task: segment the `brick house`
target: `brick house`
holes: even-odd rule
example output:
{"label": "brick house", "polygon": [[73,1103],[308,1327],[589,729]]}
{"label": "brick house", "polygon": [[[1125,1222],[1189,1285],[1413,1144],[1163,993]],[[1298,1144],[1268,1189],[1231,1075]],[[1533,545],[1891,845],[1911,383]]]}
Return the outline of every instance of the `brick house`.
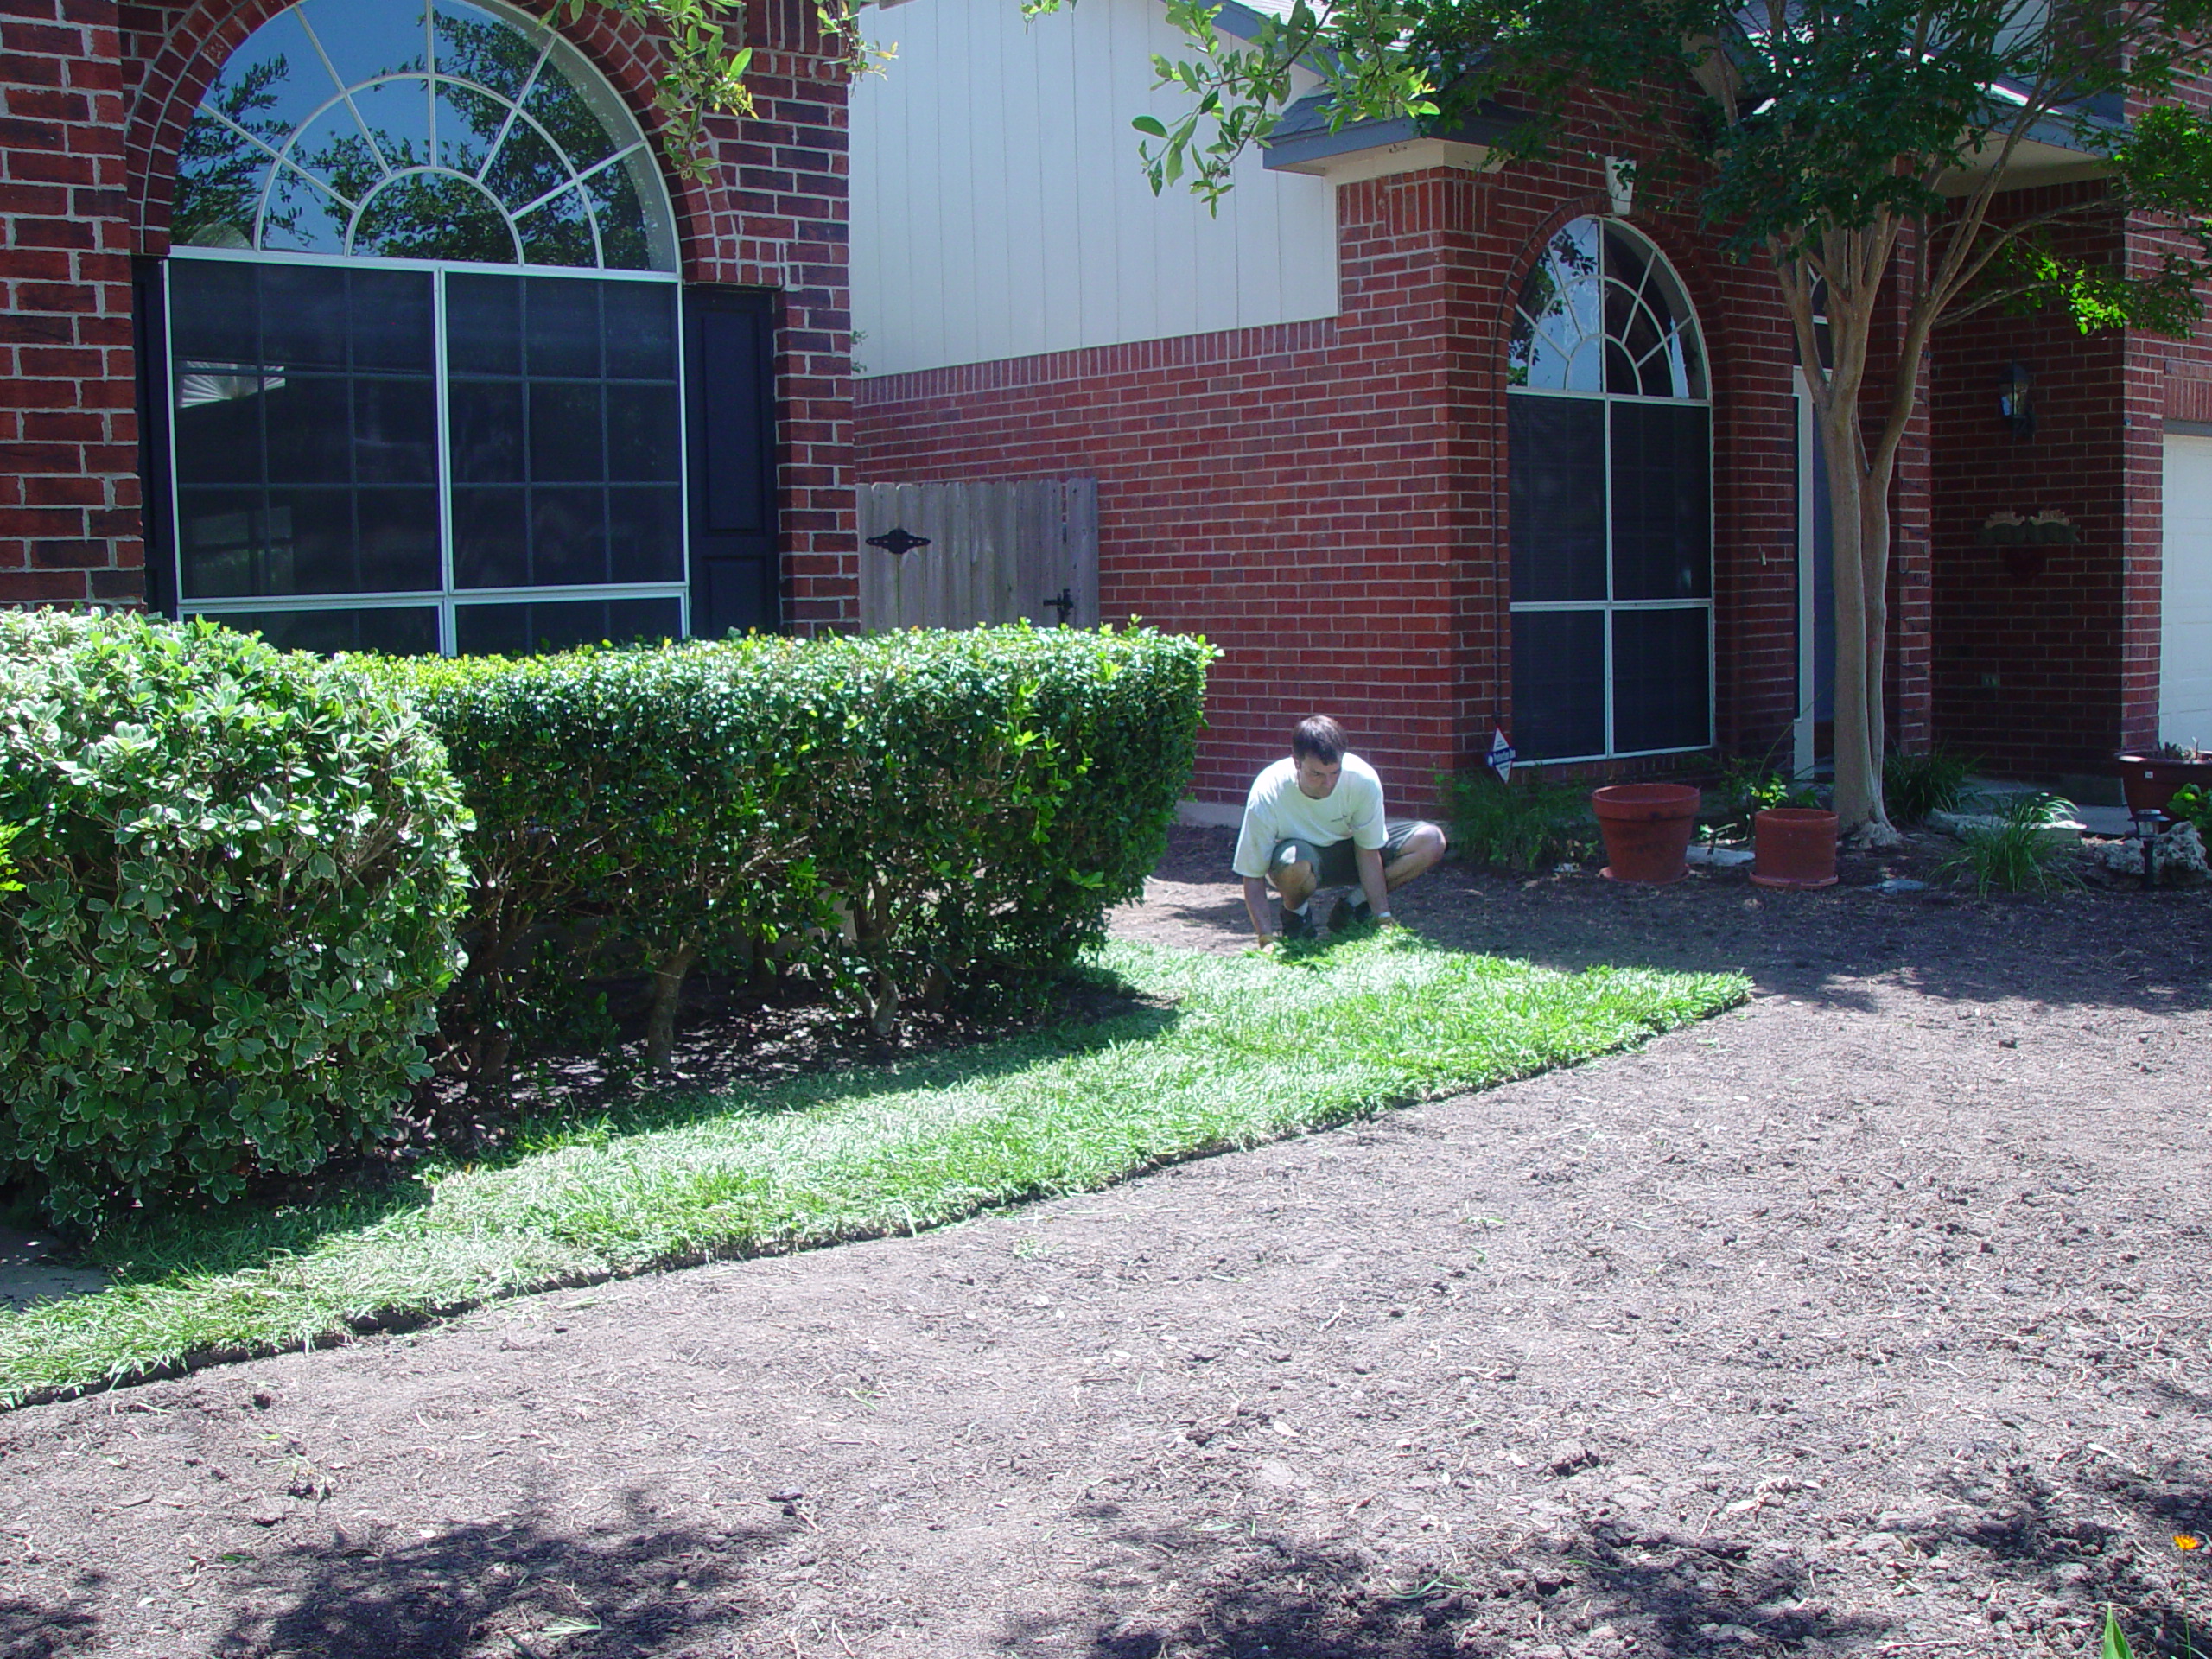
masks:
{"label": "brick house", "polygon": [[0,15],[0,264],[6,393],[0,400],[0,602],[119,601],[221,617],[308,648],[523,649],[613,635],[841,625],[853,616],[845,253],[845,73],[823,50],[804,0],[769,0],[749,9],[757,118],[713,121],[714,162],[702,180],[669,166],[658,141],[656,44],[609,11],[571,26],[493,0],[10,0]]}
{"label": "brick house", "polygon": [[[1093,0],[1027,27],[991,0],[925,0],[881,13],[876,32],[899,45],[890,75],[856,87],[853,104],[858,476],[874,483],[1084,474],[1098,479],[1103,613],[1205,632],[1220,646],[1196,792],[1199,815],[1227,817],[1298,714],[1333,710],[1403,797],[1428,799],[1435,773],[1471,766],[1503,727],[1523,754],[1626,773],[1730,753],[1809,766],[1824,752],[1834,654],[1825,501],[1790,333],[1769,277],[1726,259],[1711,232],[1637,206],[1610,160],[1637,158],[1640,131],[1681,111],[1599,107],[1557,163],[1487,170],[1483,124],[1441,136],[1378,123],[1334,133],[1300,105],[1263,155],[1246,156],[1218,219],[1185,198],[1153,199],[1136,170],[1132,115],[1175,116],[1174,93],[1153,91],[1152,54],[1185,53],[1157,0]],[[2114,753],[2212,704],[2212,363],[2201,347],[2123,335],[2083,341],[2063,319],[1994,319],[1946,333],[1932,355],[1927,401],[1900,461],[1888,667],[1891,740],[1956,744],[2008,772],[2069,780],[2087,797]],[[2065,509],[2085,537],[2027,566],[1975,541],[1986,513]],[[1999,417],[1999,372],[2030,364],[2041,421],[2024,438]],[[2082,189],[2075,158],[2056,151],[2018,171],[2024,211],[2041,189]],[[2204,505],[2167,541],[2160,495],[2175,477]],[[1232,33],[1254,20],[1232,3],[1219,22]]]}

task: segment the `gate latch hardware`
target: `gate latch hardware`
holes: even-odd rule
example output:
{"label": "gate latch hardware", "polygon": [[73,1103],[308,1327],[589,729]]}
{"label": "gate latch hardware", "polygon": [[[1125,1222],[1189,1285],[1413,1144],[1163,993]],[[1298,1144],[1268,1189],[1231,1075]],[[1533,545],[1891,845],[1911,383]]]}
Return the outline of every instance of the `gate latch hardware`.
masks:
{"label": "gate latch hardware", "polygon": [[899,556],[932,544],[930,538],[914,536],[900,525],[883,534],[868,538],[866,544],[881,549],[895,556]]}
{"label": "gate latch hardware", "polygon": [[1045,601],[1046,606],[1057,611],[1058,614],[1058,624],[1062,626],[1067,626],[1071,613],[1076,606],[1070,588],[1064,587],[1059,594]]}

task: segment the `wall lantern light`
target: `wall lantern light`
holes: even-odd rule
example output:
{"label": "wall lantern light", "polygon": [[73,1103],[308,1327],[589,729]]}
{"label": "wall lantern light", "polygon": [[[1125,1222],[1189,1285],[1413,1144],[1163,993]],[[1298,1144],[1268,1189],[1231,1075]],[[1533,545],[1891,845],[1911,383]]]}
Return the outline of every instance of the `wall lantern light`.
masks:
{"label": "wall lantern light", "polygon": [[1999,404],[1999,416],[2009,424],[2015,437],[2024,439],[2032,436],[2036,428],[2036,418],[2031,397],[2032,374],[2024,365],[2014,361],[2007,366],[2000,381]]}

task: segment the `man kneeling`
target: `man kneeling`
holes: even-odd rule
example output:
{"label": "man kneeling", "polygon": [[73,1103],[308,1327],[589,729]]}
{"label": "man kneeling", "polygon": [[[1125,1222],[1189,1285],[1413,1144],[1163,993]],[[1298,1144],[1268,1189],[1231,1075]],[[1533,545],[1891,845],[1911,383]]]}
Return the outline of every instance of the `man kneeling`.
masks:
{"label": "man kneeling", "polygon": [[1355,887],[1337,903],[1328,920],[1332,931],[1372,920],[1395,925],[1388,894],[1433,867],[1446,851],[1446,836],[1438,825],[1421,820],[1385,818],[1382,786],[1374,769],[1347,748],[1344,732],[1333,719],[1318,715],[1301,721],[1292,734],[1292,753],[1262,772],[1249,792],[1232,868],[1243,879],[1243,897],[1255,935],[1262,946],[1271,942],[1269,884],[1281,896],[1283,938],[1295,939],[1313,935],[1311,900],[1322,887]]}

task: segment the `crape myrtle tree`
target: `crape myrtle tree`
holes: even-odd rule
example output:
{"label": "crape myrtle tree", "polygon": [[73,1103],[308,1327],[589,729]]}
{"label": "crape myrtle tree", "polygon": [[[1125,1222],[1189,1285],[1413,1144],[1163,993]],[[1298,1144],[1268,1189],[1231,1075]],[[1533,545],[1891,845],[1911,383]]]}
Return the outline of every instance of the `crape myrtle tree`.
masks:
{"label": "crape myrtle tree", "polygon": [[[1940,323],[1991,308],[2068,311],[2084,331],[2131,327],[2185,334],[2199,313],[2194,289],[2212,247],[2212,126],[2182,98],[2207,65],[2208,0],[2136,0],[2072,6],[2059,0],[1299,0],[1244,42],[1223,37],[1208,0],[1171,0],[1171,10],[1195,44],[1187,60],[1156,59],[1158,74],[1191,96],[1179,121],[1135,120],[1155,190],[1183,182],[1217,201],[1238,154],[1266,137],[1291,99],[1294,64],[1323,77],[1332,124],[1408,116],[1438,131],[1478,108],[1517,117],[1493,147],[1506,163],[1588,143],[1593,93],[1615,103],[1682,94],[1695,104],[1692,119],[1637,125],[1643,193],[1691,212],[1723,235],[1732,255],[1770,269],[1791,322],[1821,430],[1833,506],[1836,609],[1835,804],[1845,830],[1868,845],[1894,842],[1883,801],[1884,668],[1894,468],[1916,409],[1930,334]],[[2050,160],[2053,145],[2095,162],[2101,188],[2050,194],[2018,213],[1999,200],[2030,157]],[[2101,246],[2124,260],[2119,238],[2070,236],[2140,213],[2181,231],[2177,251],[2128,267],[2074,251]]]}

